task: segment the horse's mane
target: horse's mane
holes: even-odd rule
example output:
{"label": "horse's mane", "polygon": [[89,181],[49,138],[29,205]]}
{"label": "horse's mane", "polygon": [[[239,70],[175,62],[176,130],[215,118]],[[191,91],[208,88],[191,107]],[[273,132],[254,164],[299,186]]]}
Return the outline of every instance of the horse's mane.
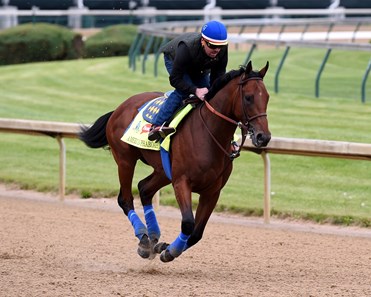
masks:
{"label": "horse's mane", "polygon": [[206,100],[209,100],[215,96],[217,92],[225,86],[228,82],[237,77],[241,75],[245,72],[246,68],[245,66],[239,66],[241,67],[237,70],[232,70],[228,72],[222,76],[215,80],[211,87],[209,91],[206,95]]}

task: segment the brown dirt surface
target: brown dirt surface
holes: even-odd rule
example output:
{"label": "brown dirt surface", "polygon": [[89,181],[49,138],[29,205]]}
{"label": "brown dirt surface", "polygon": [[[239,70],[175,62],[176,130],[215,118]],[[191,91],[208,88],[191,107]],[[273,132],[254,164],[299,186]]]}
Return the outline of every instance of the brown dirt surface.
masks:
{"label": "brown dirt surface", "polygon": [[[136,254],[137,242],[130,224],[113,199],[80,199],[68,197],[62,202],[52,195],[8,189],[0,184],[0,296],[203,296],[317,296],[371,296],[371,229],[337,227],[273,220],[270,225],[263,224],[260,218],[246,218],[234,215],[214,214],[205,230],[204,238],[195,246],[170,263],[162,263],[158,257],[151,261],[142,259]],[[157,212],[162,232],[162,240],[169,242],[175,239],[180,230],[179,210],[161,206]]]}

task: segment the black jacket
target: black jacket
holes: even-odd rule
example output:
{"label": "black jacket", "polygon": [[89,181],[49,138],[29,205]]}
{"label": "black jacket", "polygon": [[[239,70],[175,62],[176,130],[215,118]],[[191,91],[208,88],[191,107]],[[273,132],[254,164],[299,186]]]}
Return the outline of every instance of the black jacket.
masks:
{"label": "black jacket", "polygon": [[171,86],[185,93],[194,94],[197,87],[196,85],[187,83],[183,79],[184,74],[188,74],[193,81],[202,76],[206,73],[210,73],[210,85],[219,77],[225,74],[228,61],[228,47],[226,46],[222,48],[216,58],[211,58],[207,56],[202,47],[201,40],[201,33],[184,33],[163,46],[161,50],[164,54],[169,56],[173,61],[173,68],[169,78]]}

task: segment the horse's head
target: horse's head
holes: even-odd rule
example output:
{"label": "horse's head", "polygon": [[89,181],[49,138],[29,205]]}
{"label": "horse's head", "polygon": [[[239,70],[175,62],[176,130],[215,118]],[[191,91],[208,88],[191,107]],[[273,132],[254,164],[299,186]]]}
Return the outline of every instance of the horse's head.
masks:
{"label": "horse's head", "polygon": [[269,94],[264,84],[263,79],[269,67],[269,62],[259,71],[253,71],[251,60],[247,65],[243,74],[240,76],[239,87],[237,98],[240,98],[240,115],[238,116],[246,127],[251,137],[253,145],[257,147],[263,147],[267,145],[272,137],[268,127],[267,113],[267,107],[269,99]]}

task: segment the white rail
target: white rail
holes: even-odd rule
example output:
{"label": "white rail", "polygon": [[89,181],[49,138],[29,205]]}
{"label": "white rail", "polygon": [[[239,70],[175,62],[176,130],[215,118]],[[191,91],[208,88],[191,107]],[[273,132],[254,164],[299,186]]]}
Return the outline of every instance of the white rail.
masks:
{"label": "white rail", "polygon": [[79,130],[79,124],[56,122],[40,121],[28,120],[14,119],[0,118],[0,132],[19,133],[24,134],[41,135],[50,136],[57,139],[59,146],[60,150],[59,157],[60,166],[59,171],[59,194],[60,200],[63,200],[65,195],[66,175],[66,151],[65,144],[63,139],[64,137],[73,138],[77,138]]}
{"label": "white rail", "polygon": [[247,140],[244,145],[243,149],[255,152],[261,154],[264,162],[264,222],[269,224],[270,218],[271,183],[271,169],[269,153],[278,154],[283,154],[307,156],[328,157],[347,159],[366,160],[371,161],[371,144],[337,141],[305,139],[282,138],[278,137],[273,137],[267,147],[258,149],[251,143],[251,140]]}
{"label": "white rail", "polygon": [[[366,160],[371,161],[371,144],[337,141],[305,139],[300,139],[273,137],[267,147],[256,149],[248,139],[242,149],[261,154],[264,162],[264,222],[269,224],[270,218],[270,188],[271,182],[270,178],[271,172],[269,153],[278,154],[284,154],[308,156],[329,157],[348,159]],[[60,147],[60,178],[59,191],[60,199],[63,200],[65,193],[66,167],[66,155],[65,146],[63,140],[64,137],[73,138],[78,138],[80,124],[70,123],[41,121],[14,119],[0,118],[0,132],[17,133],[50,136],[57,139]]]}
{"label": "white rail", "polygon": [[167,16],[205,16],[205,15],[214,17],[227,16],[254,16],[272,17],[283,16],[324,16],[339,17],[359,15],[367,16],[371,15],[371,8],[351,9],[341,7],[333,9],[287,9],[276,7],[278,8],[256,9],[247,9],[243,10],[237,9],[228,9],[224,10],[220,9],[208,10],[164,10],[158,9],[151,7],[133,10],[90,10],[86,8],[77,9],[75,6],[67,10],[42,10],[37,8],[29,10],[18,10],[11,6],[6,7],[0,7],[0,16],[6,16],[10,14],[17,16],[100,16],[133,16],[144,17]]}

